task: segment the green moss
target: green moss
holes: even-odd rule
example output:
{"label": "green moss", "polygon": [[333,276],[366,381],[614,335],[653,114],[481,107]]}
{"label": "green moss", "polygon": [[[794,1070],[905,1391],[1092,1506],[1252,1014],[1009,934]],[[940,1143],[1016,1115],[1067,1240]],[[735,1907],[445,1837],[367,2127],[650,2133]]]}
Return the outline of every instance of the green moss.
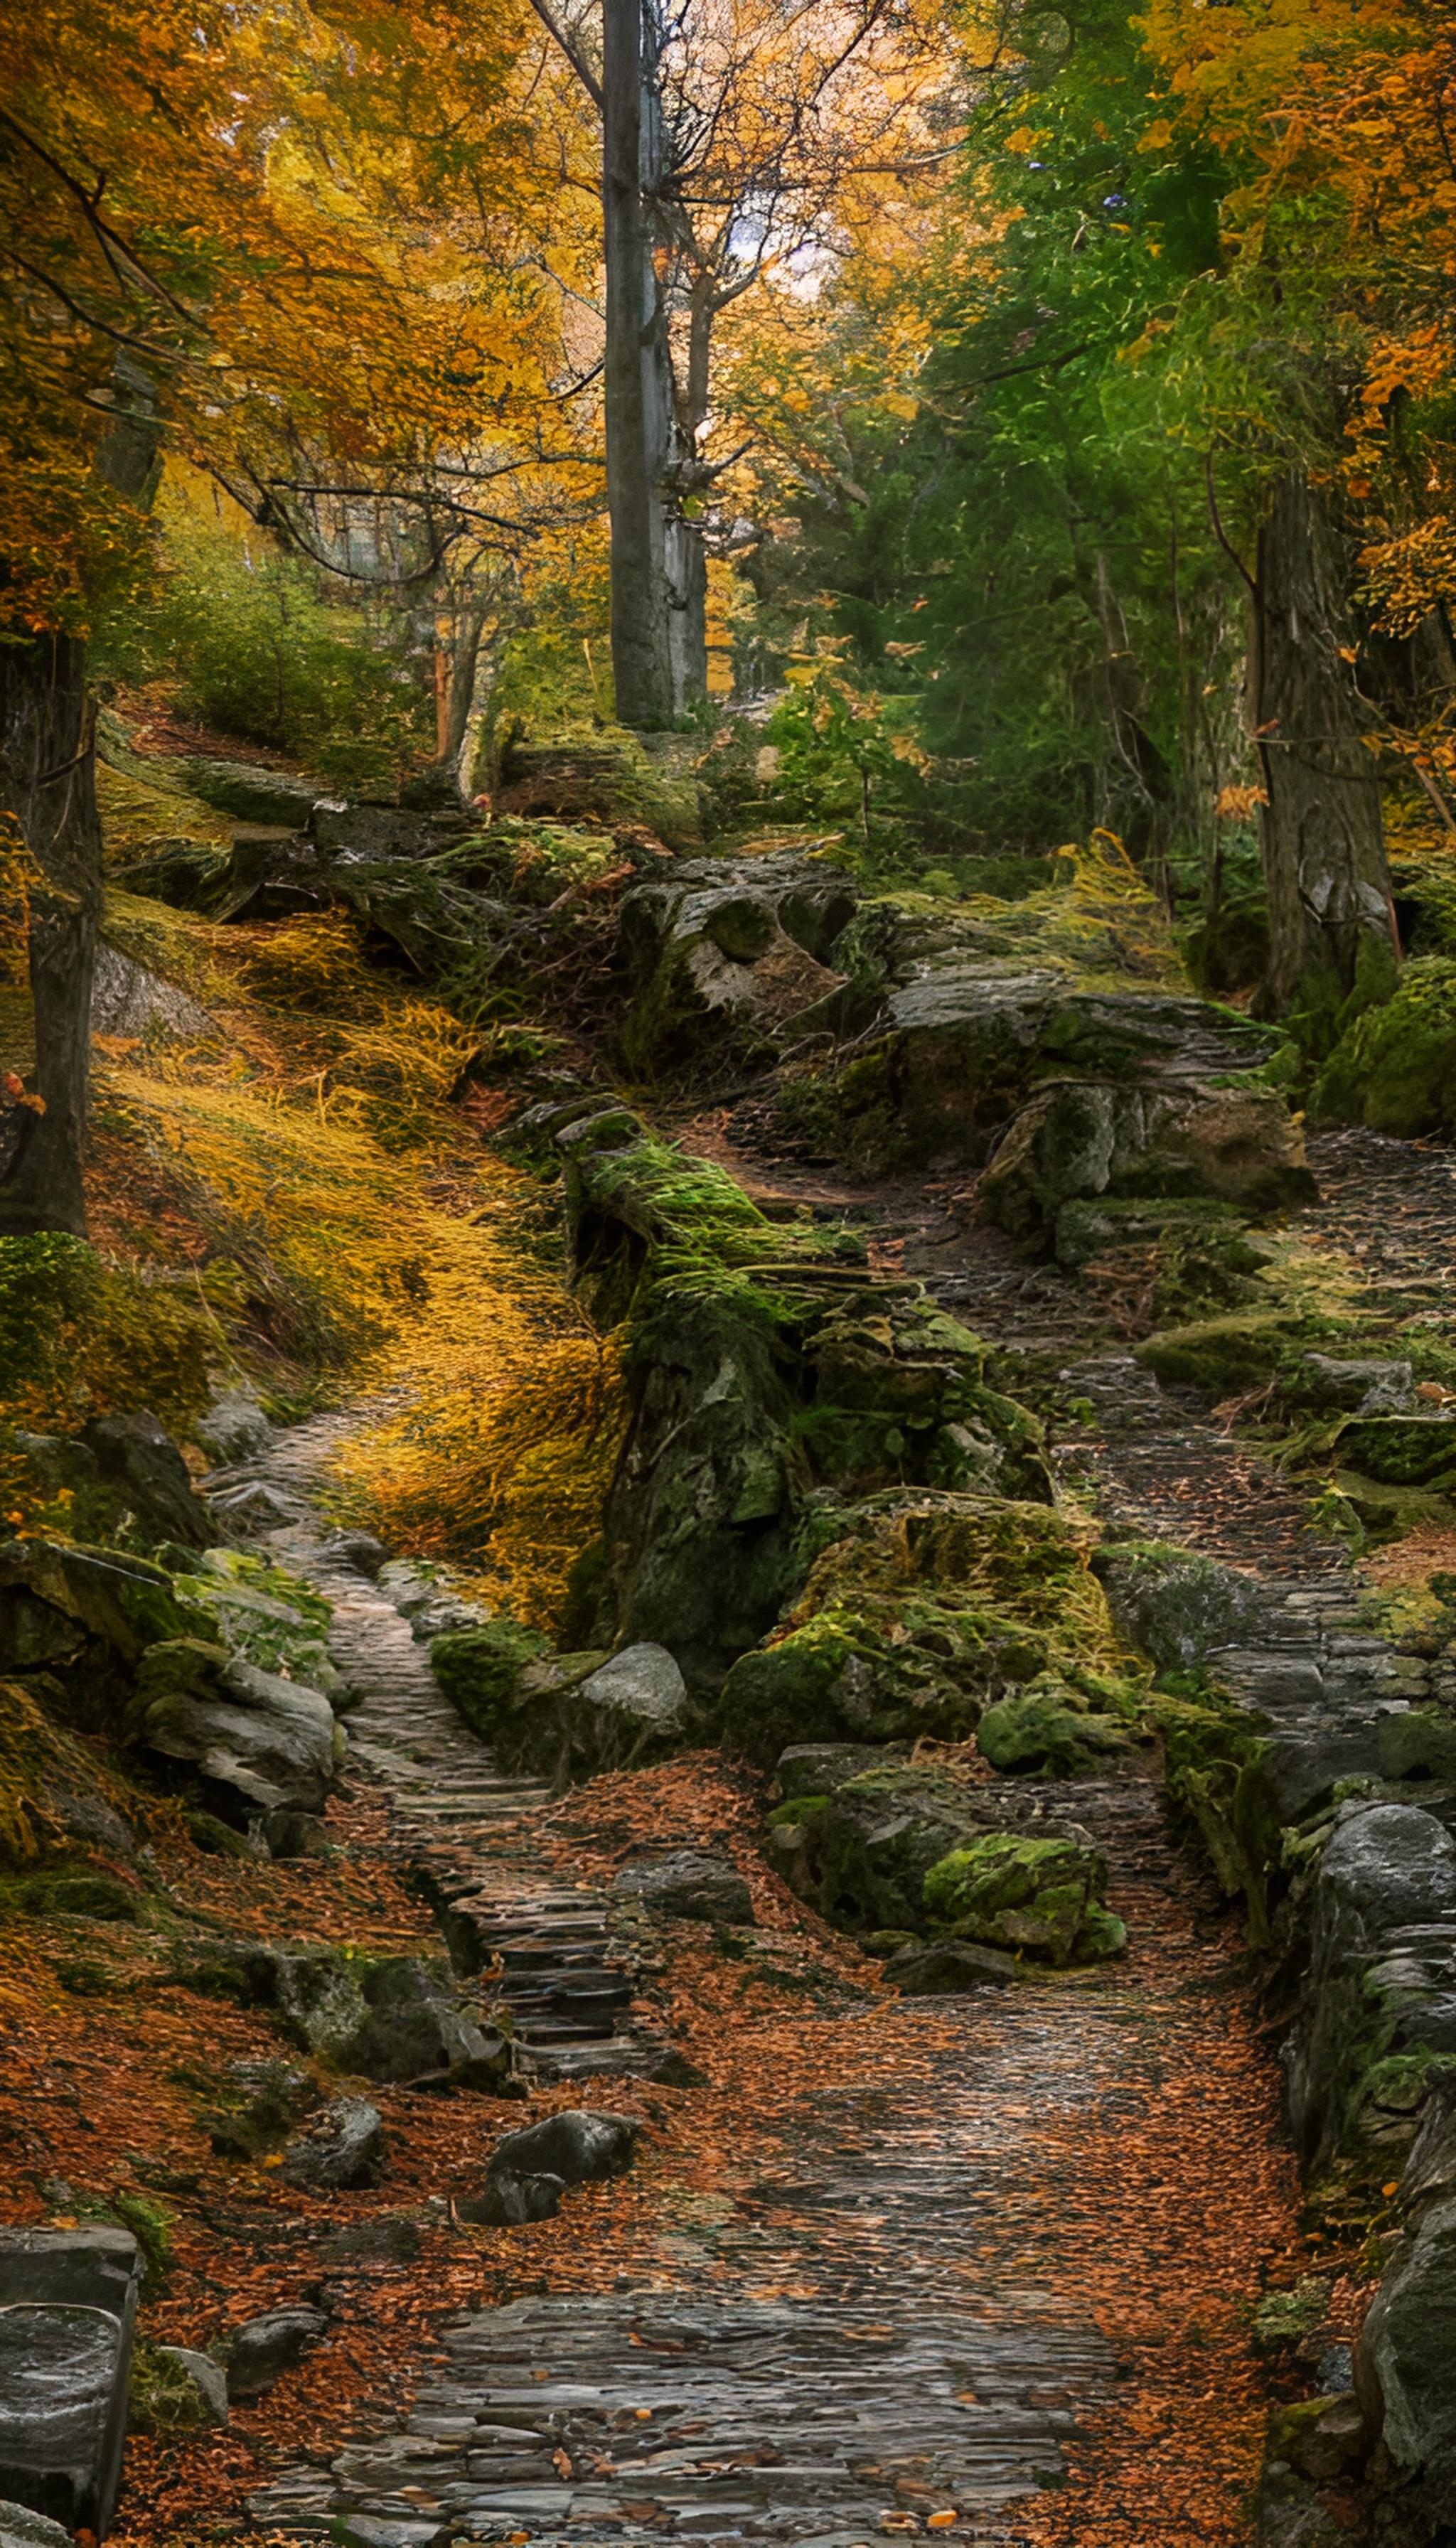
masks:
{"label": "green moss", "polygon": [[151,2438],[171,2439],[193,2434],[213,2421],[207,2403],[182,2363],[162,2348],[142,2340],[136,2345],[132,2357],[129,2421],[131,2429]]}
{"label": "green moss", "polygon": [[724,1744],[768,1764],[788,1744],[839,1740],[966,1739],[990,1699],[1052,1671],[1091,1707],[1088,1716],[1132,1715],[1137,1703],[1100,1587],[1090,1572],[1084,1542],[1063,1517],[1045,1506],[983,1496],[884,1494],[844,1514],[829,1508],[809,1514],[807,1549],[820,1540],[805,1587],[782,1631],[735,1664],[723,1685],[717,1721]]}
{"label": "green moss", "polygon": [[547,1654],[548,1641],[542,1632],[509,1619],[497,1619],[477,1628],[443,1634],[430,1643],[430,1663],[444,1695],[476,1733],[489,1742],[517,1702],[519,1680],[524,1668]]}
{"label": "green moss", "polygon": [[1046,1674],[1027,1687],[989,1707],[980,1718],[976,1734],[977,1748],[998,1772],[1012,1774],[1033,1772],[1054,1776],[1071,1776],[1105,1764],[1107,1757],[1128,1749],[1136,1701],[1125,1714],[1093,1713],[1084,1694],[1054,1674]]}
{"label": "green moss", "polygon": [[1069,1839],[1027,1839],[995,1832],[949,1854],[925,1874],[923,1892],[926,1911],[944,1930],[986,1944],[1028,1954],[1057,1964],[1096,1960],[1122,1951],[1127,1941],[1122,1923],[1105,1912],[1106,1866],[1097,1854]]}
{"label": "green moss", "polygon": [[1163,1743],[1165,1790],[1177,1821],[1196,1835],[1226,1895],[1244,1898],[1251,1944],[1266,1945],[1269,1937],[1268,1894],[1270,1873],[1280,1863],[1282,1834],[1261,1803],[1263,1791],[1255,1774],[1265,1746],[1249,1714],[1195,1681],[1195,1694],[1185,1695],[1161,1687],[1147,1701],[1147,1717]]}
{"label": "green moss", "polygon": [[1218,1398],[1249,1390],[1274,1377],[1299,1324],[1293,1313],[1275,1311],[1231,1316],[1167,1330],[1149,1337],[1136,1348],[1137,1358],[1165,1383],[1192,1387]]}
{"label": "green moss", "polygon": [[1322,1120],[1362,1122],[1374,1130],[1402,1138],[1456,1133],[1456,956],[1442,955],[1412,958],[1385,1005],[1367,1008],[1342,1035],[1317,1080],[1311,1099],[1311,1113]]}
{"label": "green moss", "polygon": [[0,1913],[35,1919],[78,1918],[102,1922],[135,1923],[141,1918],[144,1906],[140,1896],[113,1877],[57,1868],[0,1882]]}

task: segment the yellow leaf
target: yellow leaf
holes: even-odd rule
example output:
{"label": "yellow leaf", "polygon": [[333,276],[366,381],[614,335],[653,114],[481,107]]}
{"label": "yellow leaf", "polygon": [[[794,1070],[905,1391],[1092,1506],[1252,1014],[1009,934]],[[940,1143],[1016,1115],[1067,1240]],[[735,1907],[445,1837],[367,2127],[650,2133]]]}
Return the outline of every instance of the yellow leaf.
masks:
{"label": "yellow leaf", "polygon": [[1146,153],[1166,149],[1173,139],[1173,127],[1167,119],[1157,119],[1141,136],[1137,146],[1139,152]]}

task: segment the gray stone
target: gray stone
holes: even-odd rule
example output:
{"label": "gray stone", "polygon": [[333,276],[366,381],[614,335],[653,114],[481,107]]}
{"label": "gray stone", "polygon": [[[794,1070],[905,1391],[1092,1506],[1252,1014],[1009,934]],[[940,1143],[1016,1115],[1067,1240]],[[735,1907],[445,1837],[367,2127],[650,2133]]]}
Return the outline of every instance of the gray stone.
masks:
{"label": "gray stone", "polygon": [[686,1730],[687,1696],[683,1677],[674,1657],[661,1645],[639,1642],[614,1655],[581,1684],[580,1699],[623,1730],[615,1736],[613,1748],[621,1754],[620,1766],[629,1766],[636,1747],[668,1740]]}
{"label": "gray stone", "polygon": [[1366,2392],[1373,2383],[1382,2407],[1381,2438],[1401,2476],[1417,2481],[1449,2509],[1456,2481],[1456,2382],[1451,2375],[1456,2356],[1456,2201],[1433,2206],[1402,2244],[1385,2275],[1364,2323],[1359,2346],[1360,2385]]}
{"label": "gray stone", "polygon": [[316,1861],[329,1857],[330,1849],[323,1819],[289,1805],[270,1807],[261,1817],[256,1827],[271,1858],[281,1862]]}
{"label": "gray stone", "polygon": [[220,1939],[208,1942],[185,1971],[185,1979],[197,1990],[274,2012],[300,2044],[338,2071],[401,2084],[505,2093],[510,2078],[510,2048],[503,2036],[483,2030],[456,2000],[447,1963],[424,1957],[349,1955],[326,1945],[294,1949],[258,1942]]}
{"label": "gray stone", "polygon": [[972,1944],[949,1942],[929,1945],[914,1944],[901,1948],[883,1965],[883,1980],[908,1996],[952,1994],[989,1985],[1004,1986],[1018,1977],[1015,1957],[992,1948]]}
{"label": "gray stone", "polygon": [[1304,1354],[1301,1367],[1305,1384],[1303,1394],[1318,1406],[1362,1414],[1404,1412],[1413,1404],[1413,1374],[1410,1361],[1343,1360],[1311,1351]]}
{"label": "gray stone", "polygon": [[314,2190],[347,2190],[376,2184],[387,2164],[387,2144],[380,2111],[368,2100],[344,2097],[329,2104],[314,2122],[306,2136],[290,2145],[284,2156],[283,2174],[289,2183]]}
{"label": "gray stone", "polygon": [[58,2523],[18,2503],[0,2501],[0,2548],[71,2548],[71,2533]]}
{"label": "gray stone", "polygon": [[252,2400],[264,2394],[325,2334],[329,2320],[321,2311],[306,2307],[291,2307],[265,2313],[232,2330],[221,2348],[226,2359],[228,2395],[234,2401]]}
{"label": "gray stone", "polygon": [[105,2535],[119,2489],[126,2424],[130,2330],[110,2310],[57,2301],[0,2307],[0,2494],[63,2523],[68,2531],[86,2527]]}
{"label": "gray stone", "polygon": [[[344,1738],[325,1695],[233,1657],[214,1676],[200,1669],[198,1688],[171,1687],[144,1704],[143,1728],[147,1744],[161,1755],[193,1765],[202,1776],[233,1790],[248,1803],[261,1808],[292,1807],[311,1813],[320,1806],[342,1754]],[[153,1656],[147,1670],[159,1675],[162,1664]]]}
{"label": "gray stone", "polygon": [[1201,1555],[1164,1543],[1110,1543],[1097,1550],[1092,1561],[1120,1633],[1161,1670],[1186,1669],[1206,1661],[1216,1651],[1245,1642],[1256,1634],[1268,1615],[1269,1597],[1259,1580]]}
{"label": "gray stone", "polygon": [[594,2109],[567,2110],[504,2137],[497,2145],[488,2168],[488,2181],[506,2174],[517,2178],[545,2174],[555,2176],[568,2185],[616,2176],[629,2168],[641,2127],[635,2119]]}
{"label": "gray stone", "polygon": [[668,1917],[713,1921],[725,1925],[752,1925],[754,1914],[749,1883],[728,1861],[684,1849],[659,1861],[635,1862],[620,1869],[613,1880],[613,1893],[641,1902],[647,1908]]}
{"label": "gray stone", "polygon": [[1329,1838],[1321,1862],[1318,1888],[1328,1920],[1352,1928],[1360,1943],[1373,1946],[1399,1929],[1456,1914],[1456,1841],[1433,1816],[1411,1806],[1382,1802],[1354,1815]]}
{"label": "gray stone", "polygon": [[225,1040],[225,1030],[191,995],[174,983],[169,983],[104,940],[97,948],[90,1017],[92,1034],[149,1043],[179,1042],[217,1042]]}
{"label": "gray stone", "polygon": [[193,1437],[219,1468],[239,1464],[266,1449],[273,1429],[259,1402],[248,1390],[237,1388],[220,1393],[192,1425]]}
{"label": "gray stone", "polygon": [[496,2168],[494,2162],[484,2194],[461,2203],[457,2208],[461,2218],[472,2224],[500,2227],[520,2226],[556,2217],[565,2187],[564,2177],[548,2171],[522,2172],[506,2167]]}
{"label": "gray stone", "polygon": [[774,1771],[780,1794],[785,1801],[813,1795],[829,1794],[862,1773],[886,1765],[896,1757],[893,1751],[881,1746],[847,1744],[809,1744],[789,1747],[780,1754]]}
{"label": "gray stone", "polygon": [[206,1547],[218,1536],[210,1512],[194,1493],[185,1462],[163,1426],[150,1413],[136,1411],[94,1418],[83,1428],[82,1441],[93,1456],[103,1480],[124,1495],[142,1530],[156,1540],[170,1540],[187,1547]]}
{"label": "gray stone", "polygon": [[328,1542],[328,1553],[359,1574],[368,1578],[377,1579],[385,1562],[387,1553],[383,1542],[367,1531],[356,1531],[341,1534]]}
{"label": "gray stone", "polygon": [[228,2387],[226,2373],[220,2365],[205,2354],[183,2346],[159,2345],[156,2351],[179,2365],[196,2392],[202,2412],[199,2420],[226,2427],[229,2420]]}

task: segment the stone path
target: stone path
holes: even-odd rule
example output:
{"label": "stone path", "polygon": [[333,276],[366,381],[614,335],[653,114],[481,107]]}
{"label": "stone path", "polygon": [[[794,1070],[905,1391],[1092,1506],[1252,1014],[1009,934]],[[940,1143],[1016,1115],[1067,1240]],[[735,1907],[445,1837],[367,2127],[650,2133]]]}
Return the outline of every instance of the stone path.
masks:
{"label": "stone path", "polygon": [[[253,2505],[259,2523],[383,2548],[526,2538],[536,2543],[782,2541],[786,2548],[842,2548],[929,2527],[1005,2548],[1026,2536],[1030,2491],[1064,2467],[1063,2445],[1114,2397],[1115,2353],[1086,2295],[1121,2283],[1155,2308],[1176,2267],[1078,2173],[1078,2145],[1127,2120],[1166,2142],[1170,2173],[1188,2161],[1170,2121],[1229,2034],[1228,1947],[1206,1928],[1207,1901],[1167,1848],[1153,1788],[1134,1778],[1044,1791],[1049,1815],[1072,1813],[1106,1849],[1135,1942],[1128,1963],[1065,1988],[978,1992],[925,2011],[925,2050],[876,2093],[807,2094],[796,2119],[792,2172],[747,2129],[732,2226],[663,2243],[664,2270],[650,2285],[592,2296],[539,2293],[453,2322],[396,2422],[319,2465],[286,2471]],[[496,1959],[529,2065],[544,2077],[642,2076],[665,2048],[630,2031],[631,1964],[602,1895],[532,1876],[529,1822],[542,1788],[500,1776],[441,1699],[422,1652],[381,1592],[332,1552],[309,1500],[343,1418],[298,1427],[256,1472],[282,1501],[270,1536],[335,1602],[337,1662],[367,1695],[351,1726],[353,1765],[389,1787],[397,1845],[422,1871],[458,1958],[482,1967]],[[1429,1671],[1353,1622],[1355,1587],[1341,1551],[1310,1530],[1302,1497],[1120,1351],[1088,1350],[1086,1295],[972,1235],[956,1263],[940,1232],[932,1288],[991,1336],[1058,1349],[1094,1419],[1070,1455],[1110,1515],[1259,1573],[1268,1592],[1255,1642],[1221,1658],[1226,1676],[1292,1734],[1369,1748],[1382,1718],[1429,1692]],[[1346,1245],[1394,1164],[1348,1140],[1334,1163],[1330,1241]],[[1426,1219],[1399,1277],[1440,1284],[1441,1161],[1421,1183]],[[1254,2181],[1268,2165],[1273,2080],[1242,2151],[1219,2153]],[[1203,2190],[1188,2183],[1181,2198],[1196,2237]],[[804,2027],[857,2023],[806,2009]]]}

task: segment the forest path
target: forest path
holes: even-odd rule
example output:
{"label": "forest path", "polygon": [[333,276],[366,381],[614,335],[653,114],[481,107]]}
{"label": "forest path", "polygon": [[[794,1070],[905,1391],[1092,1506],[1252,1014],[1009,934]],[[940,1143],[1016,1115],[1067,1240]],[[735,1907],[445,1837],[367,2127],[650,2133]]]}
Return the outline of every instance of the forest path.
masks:
{"label": "forest path", "polygon": [[[522,2297],[452,2320],[393,2426],[352,2438],[331,2462],[289,2469],[253,2502],[258,2523],[388,2548],[457,2540],[578,2544],[756,2540],[827,2548],[943,2531],[1006,2548],[1233,2548],[1247,2538],[1267,2392],[1248,2350],[1246,2314],[1264,2279],[1298,2271],[1297,2181],[1279,2131],[1277,2070],[1247,2012],[1236,1933],[1166,1837],[1156,1789],[1128,1776],[1043,1789],[1048,1817],[1074,1817],[1106,1853],[1131,1951],[1116,1967],[940,2002],[855,2001],[810,1963],[788,2047],[781,2018],[742,2012],[706,2057],[701,2087],[650,2118],[634,2193],[651,2217],[615,2256],[592,2209],[609,2190],[573,2196],[554,2231],[483,2233],[522,2241]],[[1304,1498],[1107,1339],[1086,1293],[904,1193],[882,1198],[879,1241],[995,1342],[1055,1354],[1094,1413],[1067,1455],[1106,1512],[1257,1573],[1269,1597],[1258,1643],[1224,1658],[1227,1674],[1275,1715],[1321,1722],[1422,1696],[1424,1670],[1358,1626],[1354,1578],[1340,1547],[1311,1531]],[[355,1768],[389,1786],[397,1846],[432,1867],[506,1957],[506,1989],[538,2077],[623,2079],[614,2100],[637,2110],[661,2046],[601,1889],[563,1881],[537,1787],[501,1778],[438,1695],[424,1655],[379,1592],[343,1566],[311,1508],[318,1469],[346,1419],[324,1418],[284,1438],[260,1472],[293,1504],[275,1543],[336,1599],[339,1663],[368,1694],[352,1726]],[[1320,1164],[1328,1199],[1306,1218],[1314,1239],[1389,1257],[1400,1286],[1448,1283],[1452,1167],[1442,1156],[1345,1136]],[[563,2014],[574,1978],[597,1985],[591,2016]],[[1412,1176],[1418,1209],[1391,1213],[1394,1177]]]}

